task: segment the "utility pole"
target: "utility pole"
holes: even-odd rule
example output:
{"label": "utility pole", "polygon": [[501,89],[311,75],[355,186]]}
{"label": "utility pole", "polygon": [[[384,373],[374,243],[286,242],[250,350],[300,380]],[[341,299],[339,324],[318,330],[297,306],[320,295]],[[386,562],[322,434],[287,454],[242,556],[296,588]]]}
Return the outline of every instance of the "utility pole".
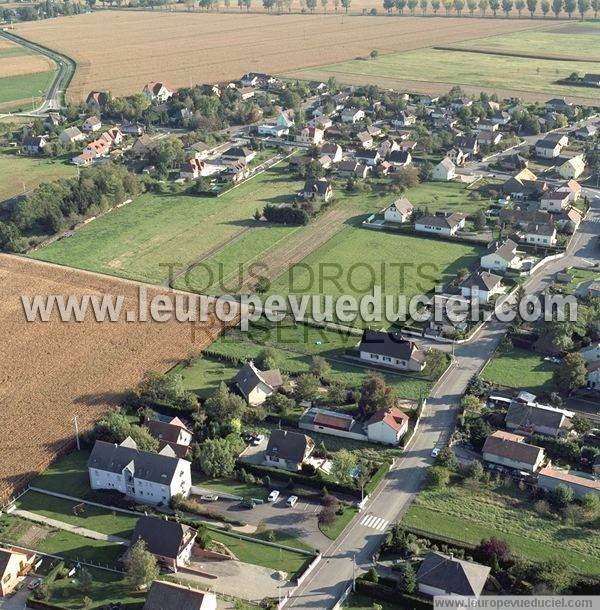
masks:
{"label": "utility pole", "polygon": [[73,420],[75,428],[75,432],[77,448],[78,452],[80,449],[80,444],[79,433],[77,416],[75,415],[73,418]]}

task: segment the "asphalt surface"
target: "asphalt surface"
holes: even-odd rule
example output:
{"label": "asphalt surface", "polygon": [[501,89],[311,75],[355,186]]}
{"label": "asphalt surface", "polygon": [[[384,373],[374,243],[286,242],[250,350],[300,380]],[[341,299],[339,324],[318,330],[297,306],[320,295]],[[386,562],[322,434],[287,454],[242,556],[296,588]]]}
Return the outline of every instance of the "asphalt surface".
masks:
{"label": "asphalt surface", "polygon": [[[399,520],[406,511],[421,487],[427,468],[432,464],[431,449],[445,445],[454,427],[460,399],[472,375],[478,372],[492,355],[507,328],[507,324],[494,320],[485,325],[471,342],[455,346],[455,366],[433,390],[423,414],[419,428],[404,456],[396,463],[375,495],[366,506],[363,513],[354,519],[342,535],[325,552],[325,558],[317,568],[297,590],[287,606],[306,610],[332,608],[351,583],[354,572],[358,573],[371,565],[373,555],[386,533],[368,526],[369,520],[364,521],[365,513],[381,518],[389,523]],[[553,282],[554,274],[568,266],[586,264],[592,258],[598,259],[598,236],[600,232],[600,191],[585,189],[585,193],[590,197],[592,208],[586,220],[572,239],[566,257],[549,263],[530,279],[524,289],[529,293],[538,293]]]}

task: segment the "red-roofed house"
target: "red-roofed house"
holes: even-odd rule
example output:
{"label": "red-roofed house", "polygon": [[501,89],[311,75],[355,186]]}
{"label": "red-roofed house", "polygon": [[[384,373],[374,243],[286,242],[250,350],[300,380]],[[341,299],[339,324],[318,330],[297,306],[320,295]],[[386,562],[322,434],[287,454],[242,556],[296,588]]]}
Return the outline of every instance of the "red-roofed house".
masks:
{"label": "red-roofed house", "polygon": [[174,91],[166,83],[162,82],[155,82],[151,81],[144,86],[143,93],[151,101],[165,102],[173,96]]}
{"label": "red-roofed house", "polygon": [[180,170],[180,178],[187,180],[194,180],[202,175],[202,171],[205,166],[205,162],[196,158],[192,158],[181,165]]}
{"label": "red-roofed house", "polygon": [[90,155],[94,158],[105,156],[108,154],[110,148],[110,144],[104,140],[96,140],[89,143],[82,153]]}
{"label": "red-roofed house", "polygon": [[399,409],[395,407],[391,407],[387,409],[382,409],[374,413],[367,422],[367,432],[369,441],[386,444],[396,445],[408,430],[409,422],[409,417]]}

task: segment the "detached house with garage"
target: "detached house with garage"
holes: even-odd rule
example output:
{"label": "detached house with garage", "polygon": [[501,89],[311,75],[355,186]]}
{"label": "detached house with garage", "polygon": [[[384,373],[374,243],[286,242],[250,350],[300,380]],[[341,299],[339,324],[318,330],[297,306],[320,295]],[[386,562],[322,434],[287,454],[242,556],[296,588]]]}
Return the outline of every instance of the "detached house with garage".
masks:
{"label": "detached house with garage", "polygon": [[162,103],[168,100],[173,96],[174,90],[164,82],[157,82],[151,81],[144,86],[143,93],[150,101]]}
{"label": "detached house with garage", "polygon": [[435,166],[432,171],[432,180],[437,181],[450,181],[456,177],[456,167],[454,163],[446,156],[442,161]]}
{"label": "detached house with garage", "polygon": [[524,442],[524,436],[518,435],[499,430],[487,437],[482,450],[482,456],[485,461],[520,471],[535,472],[538,470],[545,457],[544,449]]}
{"label": "detached house with garage", "polygon": [[[131,539],[130,548],[140,540],[144,542],[147,550],[155,556],[159,565],[172,572],[177,572],[179,567],[184,567],[190,562],[193,546],[195,542],[197,531],[191,527],[177,522],[155,517],[145,516],[138,519]],[[125,552],[125,561],[128,556]]]}
{"label": "detached house with garage", "polygon": [[571,179],[576,179],[580,177],[584,172],[586,167],[584,160],[583,155],[577,155],[565,161],[559,168],[559,173],[562,178],[566,180]]}
{"label": "detached house with garage", "polygon": [[309,437],[300,433],[287,430],[274,429],[271,433],[264,456],[264,463],[265,465],[290,471],[299,471],[304,463],[310,456],[314,449],[314,441]]}
{"label": "detached house with garage", "polygon": [[119,445],[97,440],[87,463],[91,488],[117,491],[141,503],[168,505],[172,497],[179,494],[187,497],[191,489],[191,462],[172,456],[172,450],[166,448],[159,454],[139,450],[134,440],[129,437]]}
{"label": "detached house with garage", "polygon": [[384,219],[386,222],[402,224],[409,221],[414,210],[413,206],[407,198],[403,197],[388,205],[384,212]]}
{"label": "detached house with garage", "polygon": [[505,273],[510,268],[518,267],[520,259],[517,253],[517,245],[512,239],[507,239],[503,242],[494,242],[490,245],[486,254],[481,257],[480,263],[482,268],[491,271],[495,271]]}
{"label": "detached house with garage", "polygon": [[502,276],[496,275],[486,271],[480,271],[473,274],[464,281],[460,286],[461,296],[474,299],[484,303],[489,301],[492,296],[502,291]]}
{"label": "detached house with garage", "polygon": [[409,417],[396,407],[391,407],[387,409],[380,409],[372,415],[366,423],[368,440],[372,442],[393,445],[397,445],[408,430],[409,424]]}
{"label": "detached house with garage", "polygon": [[262,371],[256,367],[252,361],[248,361],[240,370],[234,379],[233,384],[243,397],[249,404],[254,406],[261,405],[265,401],[267,397],[275,393],[283,383],[281,372],[277,369]]}
{"label": "detached house with garage", "polygon": [[540,201],[540,209],[545,211],[559,213],[568,207],[570,199],[570,193],[566,191],[552,190],[543,195]]}
{"label": "detached house with garage", "polygon": [[429,233],[451,237],[455,235],[460,229],[464,228],[466,216],[464,214],[456,213],[439,212],[432,216],[423,216],[415,221],[415,230],[419,232]]}
{"label": "detached house with garage", "polygon": [[85,133],[93,133],[98,131],[102,128],[102,124],[100,119],[96,116],[91,116],[84,121],[82,125],[82,131]]}
{"label": "detached house with garage", "polygon": [[426,358],[424,353],[414,342],[404,339],[400,333],[389,333],[382,331],[364,330],[358,349],[361,360],[375,364],[379,364],[383,366],[400,370],[421,371],[426,367]]}
{"label": "detached house with garage", "polygon": [[332,199],[333,195],[333,188],[331,182],[325,178],[316,179],[308,178],[305,183],[302,194],[304,199],[308,201],[318,201],[326,203]]}
{"label": "detached house with garage", "polygon": [[557,232],[556,228],[552,222],[541,223],[531,222],[524,231],[523,240],[527,243],[533,245],[539,245],[552,246],[556,244],[557,238]]}
{"label": "detached house with garage", "polygon": [[159,450],[161,451],[167,446],[173,450],[174,455],[180,458],[185,458],[193,437],[191,430],[186,425],[179,417],[159,416],[155,419],[150,420],[145,423],[151,435],[159,441]]}
{"label": "detached house with garage", "polygon": [[505,419],[506,428],[514,432],[521,434],[529,435],[538,434],[555,437],[563,437],[568,435],[572,428],[571,419],[574,414],[572,412],[561,409],[539,404],[535,402],[525,402],[521,400],[515,400],[510,403]]}

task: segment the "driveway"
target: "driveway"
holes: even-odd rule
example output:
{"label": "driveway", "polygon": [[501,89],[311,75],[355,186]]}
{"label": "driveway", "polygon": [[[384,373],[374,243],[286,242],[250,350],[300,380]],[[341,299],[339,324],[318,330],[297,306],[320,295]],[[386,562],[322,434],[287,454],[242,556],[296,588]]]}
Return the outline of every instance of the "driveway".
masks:
{"label": "driveway", "polygon": [[31,592],[27,587],[27,583],[37,577],[33,576],[27,576],[21,589],[9,597],[0,597],[0,610],[24,610],[27,608],[26,601]]}

